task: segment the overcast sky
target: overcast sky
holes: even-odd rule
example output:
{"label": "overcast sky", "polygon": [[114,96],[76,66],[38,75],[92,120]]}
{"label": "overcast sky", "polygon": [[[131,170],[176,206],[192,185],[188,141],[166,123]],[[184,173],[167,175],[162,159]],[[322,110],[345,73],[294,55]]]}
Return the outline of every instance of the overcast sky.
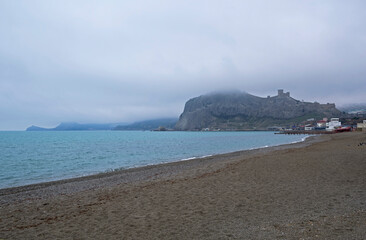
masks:
{"label": "overcast sky", "polygon": [[176,1],[166,0],[102,1],[0,0],[0,130],[21,130],[31,125],[53,127],[62,122],[74,121],[84,123],[127,122],[164,117],[178,117],[183,110],[184,103],[190,98],[218,90],[239,90],[263,97],[276,95],[278,88],[290,91],[293,98],[308,101],[317,101],[321,103],[334,102],[338,106],[349,103],[366,103],[366,1],[345,0],[308,0],[298,1],[288,0],[216,1],[212,0]]}

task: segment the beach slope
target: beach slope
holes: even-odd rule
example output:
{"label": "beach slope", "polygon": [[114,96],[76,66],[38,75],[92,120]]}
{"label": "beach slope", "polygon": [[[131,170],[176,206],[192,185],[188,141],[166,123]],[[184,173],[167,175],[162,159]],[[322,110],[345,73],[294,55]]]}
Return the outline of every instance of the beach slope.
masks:
{"label": "beach slope", "polygon": [[0,238],[7,239],[366,239],[366,134],[361,132],[351,132],[317,137],[303,143],[220,155],[205,158],[128,170],[118,172],[56,182],[0,190]]}

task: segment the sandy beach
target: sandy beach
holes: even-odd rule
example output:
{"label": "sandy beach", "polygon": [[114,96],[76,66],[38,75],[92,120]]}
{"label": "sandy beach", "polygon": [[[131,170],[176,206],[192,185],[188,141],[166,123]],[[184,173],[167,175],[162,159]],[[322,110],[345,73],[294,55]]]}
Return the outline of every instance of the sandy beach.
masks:
{"label": "sandy beach", "polygon": [[268,148],[238,152],[179,162],[126,170],[73,179],[0,190],[0,239],[366,239],[366,132],[353,132],[312,137],[304,142]]}

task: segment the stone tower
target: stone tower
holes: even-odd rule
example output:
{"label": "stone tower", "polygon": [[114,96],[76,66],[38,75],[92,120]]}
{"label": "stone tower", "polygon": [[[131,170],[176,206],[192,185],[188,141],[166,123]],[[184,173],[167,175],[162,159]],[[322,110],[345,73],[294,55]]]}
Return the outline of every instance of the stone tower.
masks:
{"label": "stone tower", "polygon": [[278,96],[281,97],[290,97],[290,92],[286,92],[285,94],[283,89],[279,89],[278,92]]}

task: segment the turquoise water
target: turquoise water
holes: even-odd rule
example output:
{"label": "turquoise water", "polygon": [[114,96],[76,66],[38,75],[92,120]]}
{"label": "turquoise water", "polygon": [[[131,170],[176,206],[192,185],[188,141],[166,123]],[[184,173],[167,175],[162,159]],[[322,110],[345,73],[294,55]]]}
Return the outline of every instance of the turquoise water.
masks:
{"label": "turquoise water", "polygon": [[198,157],[241,150],[284,144],[301,140],[305,136],[297,135],[277,135],[272,132],[175,132],[109,131],[57,131],[53,132],[0,132],[0,188],[4,188],[88,175],[108,171],[125,168],[129,168]]}

